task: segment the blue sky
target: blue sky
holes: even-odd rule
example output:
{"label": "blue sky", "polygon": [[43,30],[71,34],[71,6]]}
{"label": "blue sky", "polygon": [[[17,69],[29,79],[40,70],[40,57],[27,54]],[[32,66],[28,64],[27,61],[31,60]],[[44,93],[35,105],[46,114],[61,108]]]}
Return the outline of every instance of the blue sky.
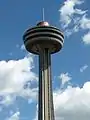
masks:
{"label": "blue sky", "polygon": [[38,75],[38,56],[33,55],[28,53],[23,46],[23,42],[22,38],[23,34],[27,28],[35,26],[38,22],[42,20],[42,9],[45,8],[45,19],[50,24],[57,27],[64,32],[65,38],[63,49],[59,52],[53,55],[52,56],[52,72],[53,92],[54,98],[55,116],[56,120],[89,120],[90,116],[90,106],[89,108],[90,102],[90,52],[89,54],[90,48],[90,6],[89,8],[90,0],[59,0],[55,1],[49,0],[37,0],[39,1],[33,0],[34,1],[26,0],[19,0],[14,1],[8,0],[1,0],[0,3],[0,120],[37,120],[37,107]]}

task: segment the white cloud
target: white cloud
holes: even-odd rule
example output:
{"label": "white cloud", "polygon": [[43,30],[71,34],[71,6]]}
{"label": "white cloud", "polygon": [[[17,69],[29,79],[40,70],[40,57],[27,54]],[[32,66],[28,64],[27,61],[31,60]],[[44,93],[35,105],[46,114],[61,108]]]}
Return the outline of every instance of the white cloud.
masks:
{"label": "white cloud", "polygon": [[82,39],[83,39],[84,44],[89,45],[90,43],[90,32],[89,32],[85,34]]}
{"label": "white cloud", "polygon": [[80,27],[83,29],[90,29],[90,18],[88,18],[87,19],[86,14],[81,18],[80,23]]}
{"label": "white cloud", "polygon": [[80,9],[77,9],[76,7],[75,12],[77,14],[82,15],[86,13],[87,12]]}
{"label": "white cloud", "polygon": [[38,88],[34,88],[30,89],[32,88],[29,88],[25,89],[21,92],[19,96],[23,97],[27,99],[28,99],[29,104],[33,102],[33,100],[37,100],[37,96]]}
{"label": "white cloud", "polygon": [[19,111],[18,111],[16,112],[7,119],[8,120],[21,120],[19,119],[20,113]]}
{"label": "white cloud", "polygon": [[30,81],[31,83],[33,82],[37,82],[37,77],[35,73],[33,72],[32,71],[33,65],[34,67],[33,63],[33,59],[31,55],[29,56],[22,58],[24,59],[17,60],[1,61],[0,62],[0,96],[3,96],[1,101],[0,102],[2,104],[4,104],[8,105],[13,102],[16,97],[16,96],[20,96],[28,99],[36,99],[37,89],[38,88],[31,88],[31,86],[28,86],[30,87],[25,89],[24,87],[26,83],[26,82]]}
{"label": "white cloud", "polygon": [[[90,18],[87,17],[88,13],[87,15],[88,10],[82,10],[80,6],[83,2],[84,4],[84,1],[80,0],[66,0],[62,6],[59,11],[60,11],[60,20],[62,24],[62,28],[64,29],[65,36],[67,36],[67,37],[71,35],[72,33],[79,32],[81,30],[88,30],[90,31]],[[89,40],[90,36],[90,32],[86,33],[82,38],[83,43],[86,44],[90,44],[90,38]],[[77,8],[77,4],[78,5],[80,9]]]}
{"label": "white cloud", "polygon": [[68,74],[70,73],[61,73],[59,77],[60,80],[61,78],[62,84],[63,86],[64,84],[72,79],[70,75]]}
{"label": "white cloud", "polygon": [[22,44],[20,49],[23,50],[25,50],[25,46],[26,45]]}
{"label": "white cloud", "polygon": [[85,71],[88,67],[88,65],[85,65],[80,68],[80,72],[81,72]]}
{"label": "white cloud", "polygon": [[55,92],[54,93],[54,98],[55,112],[56,120],[89,120],[90,118],[90,105],[89,107],[90,101],[90,82],[86,82],[83,86],[82,88],[76,87],[74,87],[68,86],[66,90],[65,88],[65,91],[61,92],[63,91],[59,90]]}
{"label": "white cloud", "polygon": [[16,97],[9,94],[6,95],[2,97],[4,98],[0,101],[0,104],[6,105],[7,106],[11,104],[12,104]]}
{"label": "white cloud", "polygon": [[87,12],[80,9],[75,8],[76,5],[79,5],[83,3],[83,1],[79,0],[67,0],[63,3],[65,4],[60,8],[59,12],[60,10],[60,20],[63,24],[64,29],[65,28],[69,26],[68,25],[72,22],[73,18],[73,15],[77,14],[78,15],[82,15],[86,13]]}

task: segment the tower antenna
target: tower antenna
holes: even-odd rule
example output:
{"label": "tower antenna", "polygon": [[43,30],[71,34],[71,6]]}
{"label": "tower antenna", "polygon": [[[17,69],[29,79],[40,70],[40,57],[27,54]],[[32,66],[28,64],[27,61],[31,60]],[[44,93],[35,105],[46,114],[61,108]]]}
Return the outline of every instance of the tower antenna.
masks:
{"label": "tower antenna", "polygon": [[42,13],[43,21],[45,21],[45,19],[44,8],[43,9]]}

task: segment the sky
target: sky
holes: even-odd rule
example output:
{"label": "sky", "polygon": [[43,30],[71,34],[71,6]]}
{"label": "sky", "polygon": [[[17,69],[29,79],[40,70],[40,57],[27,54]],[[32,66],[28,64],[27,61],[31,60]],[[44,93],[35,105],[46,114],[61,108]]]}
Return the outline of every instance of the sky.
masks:
{"label": "sky", "polygon": [[23,35],[26,29],[35,26],[40,21],[42,21],[42,9],[45,8],[45,20],[49,22],[50,25],[58,27],[64,34],[65,38],[63,47],[61,51],[51,56],[52,60],[52,74],[53,94],[55,114],[55,120],[89,120],[90,116],[90,52],[89,54],[90,48],[90,9],[89,4],[90,6],[90,0],[44,0],[31,0],[33,1],[27,0],[0,0],[0,120],[37,120],[38,103],[37,105],[38,97],[38,56],[32,54],[27,52],[23,44]]}

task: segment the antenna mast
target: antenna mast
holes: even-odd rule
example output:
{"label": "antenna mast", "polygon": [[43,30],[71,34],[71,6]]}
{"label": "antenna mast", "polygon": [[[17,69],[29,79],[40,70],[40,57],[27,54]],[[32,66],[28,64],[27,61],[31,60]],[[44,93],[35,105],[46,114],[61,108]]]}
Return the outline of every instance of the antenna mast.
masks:
{"label": "antenna mast", "polygon": [[43,16],[43,21],[45,21],[45,18],[44,9],[44,7],[42,12],[43,12],[42,16],[43,14],[42,18]]}

